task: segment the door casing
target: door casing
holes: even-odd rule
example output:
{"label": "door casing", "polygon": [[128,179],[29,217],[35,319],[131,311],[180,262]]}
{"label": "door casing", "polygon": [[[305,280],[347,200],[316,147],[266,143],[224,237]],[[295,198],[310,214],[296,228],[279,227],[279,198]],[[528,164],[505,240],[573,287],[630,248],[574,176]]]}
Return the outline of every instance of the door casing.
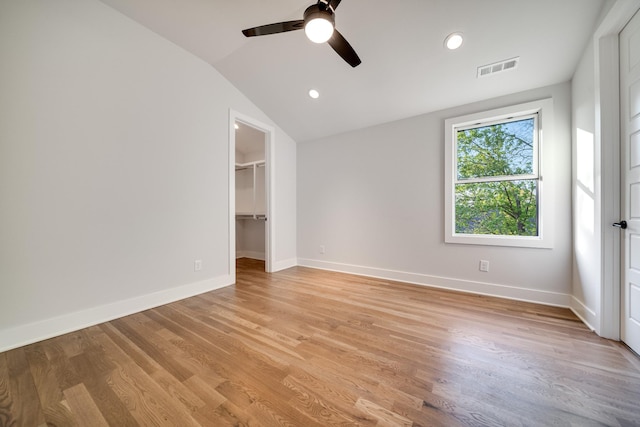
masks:
{"label": "door casing", "polygon": [[621,211],[620,148],[620,138],[619,45],[619,34],[639,8],[637,0],[617,0],[607,14],[594,35],[594,44],[596,64],[595,71],[595,125],[596,146],[601,148],[601,167],[602,173],[601,192],[602,266],[600,314],[599,325],[594,325],[598,334],[603,337],[620,341],[621,315],[621,242],[619,230],[610,225],[620,220]]}
{"label": "door casing", "polygon": [[234,123],[239,122],[265,133],[265,193],[266,207],[265,238],[265,272],[272,272],[275,258],[275,226],[276,222],[274,212],[276,212],[274,200],[275,190],[274,192],[275,128],[230,108],[229,113],[229,229],[229,273],[236,281],[236,248],[235,235],[236,231],[235,212],[235,130]]}

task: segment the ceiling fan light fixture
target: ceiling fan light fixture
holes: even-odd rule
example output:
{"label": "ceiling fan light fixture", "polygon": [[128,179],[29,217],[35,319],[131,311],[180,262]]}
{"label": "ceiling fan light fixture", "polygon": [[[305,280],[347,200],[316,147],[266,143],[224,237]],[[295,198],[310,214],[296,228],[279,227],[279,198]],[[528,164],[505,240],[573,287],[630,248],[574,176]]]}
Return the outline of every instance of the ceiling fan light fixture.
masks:
{"label": "ceiling fan light fixture", "polygon": [[304,29],[307,36],[312,42],[318,43],[322,43],[326,42],[340,57],[352,67],[356,67],[362,62],[353,48],[340,32],[335,29],[335,19],[334,12],[341,2],[341,0],[317,0],[317,3],[310,6],[306,9],[303,15],[303,19],[291,21],[286,21],[249,28],[241,31],[245,37],[263,36],[273,34],[282,33]]}
{"label": "ceiling fan light fixture", "polygon": [[318,7],[318,5],[313,5],[306,10],[304,16],[304,25],[305,33],[310,40],[315,43],[323,43],[328,41],[333,34],[334,30],[335,22],[333,13],[329,10],[323,10]]}
{"label": "ceiling fan light fixture", "polygon": [[334,30],[333,26],[330,22],[323,18],[315,18],[308,22],[305,26],[305,32],[307,36],[312,42],[317,43],[323,43],[328,41],[332,35]]}

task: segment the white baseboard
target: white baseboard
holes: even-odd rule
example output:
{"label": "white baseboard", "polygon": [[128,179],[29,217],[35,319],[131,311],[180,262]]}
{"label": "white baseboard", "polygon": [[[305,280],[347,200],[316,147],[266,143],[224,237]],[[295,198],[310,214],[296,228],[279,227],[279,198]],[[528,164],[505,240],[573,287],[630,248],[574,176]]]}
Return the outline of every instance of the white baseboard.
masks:
{"label": "white baseboard", "polygon": [[[275,272],[279,271],[293,267],[297,265],[297,259],[295,258],[279,261],[273,263],[271,272]],[[264,253],[247,251],[239,251],[236,255],[236,259],[245,258],[260,260],[265,261],[266,258]]]}
{"label": "white baseboard", "polygon": [[391,270],[316,260],[310,259],[298,258],[298,265],[302,266],[359,275],[419,285],[467,292],[484,295],[561,307],[570,307],[570,295],[559,293],[481,282],[457,279]]}
{"label": "white baseboard", "polygon": [[78,330],[152,308],[231,285],[235,282],[232,276],[225,275],[207,280],[197,282],[137,297],[47,319],[36,322],[18,326],[0,331],[0,352],[2,352]]}
{"label": "white baseboard", "polygon": [[272,272],[275,272],[287,269],[295,266],[299,264],[297,258],[292,258],[290,259],[284,260],[276,262],[273,263],[272,268]]}
{"label": "white baseboard", "polygon": [[236,259],[243,258],[247,258],[265,261],[266,257],[264,252],[250,251],[237,251],[236,255]]}
{"label": "white baseboard", "polygon": [[599,322],[596,314],[593,310],[589,308],[582,302],[573,296],[571,296],[570,303],[570,308],[574,313],[578,317],[593,331],[597,333],[600,332],[593,326],[599,324]]}

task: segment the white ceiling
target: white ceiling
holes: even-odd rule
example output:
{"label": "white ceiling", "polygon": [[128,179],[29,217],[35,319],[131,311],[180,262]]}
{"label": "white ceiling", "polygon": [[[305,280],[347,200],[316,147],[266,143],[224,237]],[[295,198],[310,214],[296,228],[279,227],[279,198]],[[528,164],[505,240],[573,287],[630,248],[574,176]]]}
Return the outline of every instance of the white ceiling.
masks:
{"label": "white ceiling", "polygon": [[[301,142],[481,100],[570,80],[580,57],[594,29],[605,0],[343,0],[336,12],[336,27],[356,50],[362,60],[362,65],[352,69],[327,44],[315,45],[300,31],[250,38],[241,35],[241,29],[282,21],[301,19],[304,11],[314,0],[101,0],[211,64],[295,140]],[[480,79],[476,78],[476,67],[519,56],[518,69]],[[444,37],[453,32],[464,32],[465,43],[458,51],[448,51],[443,47]],[[322,95],[314,101],[307,94],[313,87]]]}

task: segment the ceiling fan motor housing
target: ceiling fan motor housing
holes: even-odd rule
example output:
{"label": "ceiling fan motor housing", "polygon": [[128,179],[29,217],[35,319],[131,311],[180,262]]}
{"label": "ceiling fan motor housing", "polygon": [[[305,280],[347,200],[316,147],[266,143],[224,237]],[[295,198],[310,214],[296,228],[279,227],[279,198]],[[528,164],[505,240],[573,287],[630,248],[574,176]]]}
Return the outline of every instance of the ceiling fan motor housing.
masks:
{"label": "ceiling fan motor housing", "polygon": [[322,2],[309,6],[305,11],[303,17],[305,26],[314,19],[323,19],[330,22],[334,28],[335,26],[335,18],[332,10],[323,3]]}

